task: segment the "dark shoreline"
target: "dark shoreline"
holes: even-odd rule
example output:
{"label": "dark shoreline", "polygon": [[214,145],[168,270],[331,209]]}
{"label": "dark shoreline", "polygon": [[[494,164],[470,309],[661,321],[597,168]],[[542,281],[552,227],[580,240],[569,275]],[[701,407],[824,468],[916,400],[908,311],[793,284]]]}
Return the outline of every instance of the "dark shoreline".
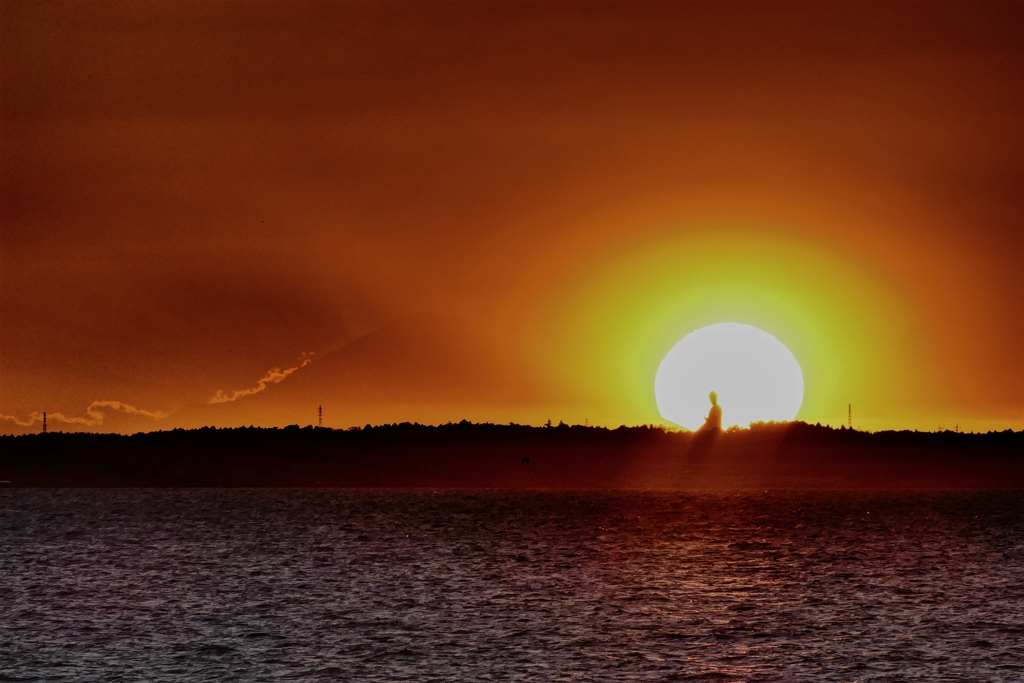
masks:
{"label": "dark shoreline", "polygon": [[867,489],[1024,489],[1024,432],[992,432],[985,434],[902,432],[872,433],[795,423],[759,425],[718,435],[671,432],[653,426],[606,428],[562,425],[549,427],[460,423],[434,427],[407,423],[347,430],[291,426],[281,429],[250,428],[178,430],[132,434],[55,433],[0,437],[0,480],[10,481],[2,487],[263,487],[640,490]]}

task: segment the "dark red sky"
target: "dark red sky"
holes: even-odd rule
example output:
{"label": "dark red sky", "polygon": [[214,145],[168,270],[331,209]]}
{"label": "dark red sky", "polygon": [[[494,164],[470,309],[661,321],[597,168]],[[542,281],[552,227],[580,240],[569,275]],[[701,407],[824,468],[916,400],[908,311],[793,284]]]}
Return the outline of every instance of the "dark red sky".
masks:
{"label": "dark red sky", "polygon": [[[176,415],[157,422],[107,409],[107,428],[312,419],[310,405],[327,404],[338,427],[373,420],[444,419],[654,421],[651,363],[695,325],[732,320],[760,325],[787,343],[803,366],[807,386],[802,419],[826,422],[853,401],[881,426],[933,427],[957,419],[986,428],[1024,423],[1024,6],[1020,3],[186,3],[2,3],[0,181],[0,411],[7,431],[40,410],[86,419],[92,401],[115,401]],[[312,362],[259,394],[207,407],[214,394],[254,388],[269,369],[298,367],[306,351],[321,359],[342,348],[330,363]]]}

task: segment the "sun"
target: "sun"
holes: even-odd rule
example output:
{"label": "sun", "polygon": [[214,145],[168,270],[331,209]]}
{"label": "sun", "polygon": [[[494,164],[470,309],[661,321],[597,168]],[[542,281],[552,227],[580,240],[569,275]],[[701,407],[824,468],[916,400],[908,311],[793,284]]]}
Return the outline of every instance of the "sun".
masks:
{"label": "sun", "polygon": [[788,348],[771,335],[755,327],[737,323],[721,323],[699,329],[687,335],[673,347],[661,362],[655,377],[655,393],[658,409],[664,419],[690,429],[700,428],[710,408],[709,392],[717,392],[722,411],[722,426],[746,426],[755,421],[788,421],[796,417],[803,399],[803,378],[800,366]]}

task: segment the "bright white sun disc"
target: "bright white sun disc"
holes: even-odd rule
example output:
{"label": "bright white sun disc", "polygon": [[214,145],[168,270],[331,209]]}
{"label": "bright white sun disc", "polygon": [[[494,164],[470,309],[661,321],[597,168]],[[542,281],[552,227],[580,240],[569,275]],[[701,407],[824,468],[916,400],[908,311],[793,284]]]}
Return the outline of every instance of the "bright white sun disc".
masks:
{"label": "bright white sun disc", "polygon": [[722,323],[699,329],[687,335],[672,348],[660,364],[655,379],[655,395],[658,408],[663,418],[691,430],[702,426],[710,408],[709,393],[715,391],[722,409],[723,427],[737,425],[746,426],[755,421],[788,421],[795,418],[801,406],[803,395],[803,380],[801,368],[792,353],[772,335],[752,326],[736,323]]}

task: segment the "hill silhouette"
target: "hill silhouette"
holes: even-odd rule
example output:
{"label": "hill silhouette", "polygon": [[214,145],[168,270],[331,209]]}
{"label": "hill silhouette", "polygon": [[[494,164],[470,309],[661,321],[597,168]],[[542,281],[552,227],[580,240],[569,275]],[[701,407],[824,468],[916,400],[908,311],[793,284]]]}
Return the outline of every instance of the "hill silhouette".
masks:
{"label": "hill silhouette", "polygon": [[53,433],[0,437],[0,478],[7,486],[170,487],[402,487],[425,488],[730,490],[773,488],[864,489],[1024,489],[1024,432],[994,432],[986,434],[895,432],[868,433],[796,423],[763,424],[718,435],[669,431],[649,426],[610,428],[562,425],[543,427],[463,423],[434,426],[405,423],[346,430],[307,427],[174,430],[130,435],[78,433]]}

